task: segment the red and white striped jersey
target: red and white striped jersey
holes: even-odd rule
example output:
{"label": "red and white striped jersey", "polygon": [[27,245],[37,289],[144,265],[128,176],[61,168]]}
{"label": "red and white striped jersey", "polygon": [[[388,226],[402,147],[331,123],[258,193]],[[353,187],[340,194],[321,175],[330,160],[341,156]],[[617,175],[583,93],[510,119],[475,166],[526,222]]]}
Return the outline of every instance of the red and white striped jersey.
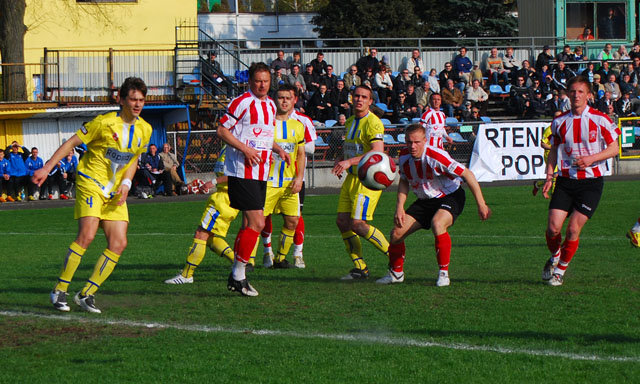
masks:
{"label": "red and white striped jersey", "polygon": [[552,132],[551,145],[557,145],[557,168],[560,176],[575,179],[583,179],[600,177],[604,175],[606,170],[606,160],[594,163],[585,170],[580,170],[574,165],[577,156],[587,156],[599,153],[618,138],[620,131],[607,115],[593,108],[587,106],[581,115],[577,116],[568,111],[553,120],[551,128]]}
{"label": "red and white striped jersey", "polygon": [[274,136],[276,107],[274,101],[269,97],[260,101],[251,91],[247,91],[231,101],[224,116],[220,119],[220,123],[231,131],[235,138],[248,146],[257,150],[260,154],[262,161],[258,164],[252,166],[241,151],[229,146],[226,151],[225,168],[225,175],[241,178],[264,181],[268,180]]}
{"label": "red and white striped jersey", "polygon": [[412,157],[408,149],[401,150],[399,160],[399,170],[401,178],[407,181],[410,187],[419,199],[439,198],[454,192],[460,187],[461,181],[460,177],[464,171],[465,167],[451,158],[449,154],[444,150],[433,146],[425,145],[424,152],[420,158],[416,158]]}
{"label": "red and white striped jersey", "polygon": [[434,146],[439,148],[443,148],[443,138],[447,136],[446,129],[446,116],[443,112],[428,108],[423,114],[421,118],[424,122],[420,123],[425,127],[429,146]]}
{"label": "red and white striped jersey", "polygon": [[305,143],[315,142],[317,135],[316,130],[311,118],[306,115],[299,112],[294,109],[290,115],[290,117],[300,122],[304,125],[305,129]]}

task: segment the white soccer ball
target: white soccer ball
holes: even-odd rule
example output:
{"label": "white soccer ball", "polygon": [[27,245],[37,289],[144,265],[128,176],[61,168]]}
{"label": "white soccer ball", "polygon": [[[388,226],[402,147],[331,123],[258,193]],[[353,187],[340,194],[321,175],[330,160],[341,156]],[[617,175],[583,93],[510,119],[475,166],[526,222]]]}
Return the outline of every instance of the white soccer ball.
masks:
{"label": "white soccer ball", "polygon": [[383,190],[392,184],[396,176],[396,164],[385,152],[371,151],[362,157],[358,165],[358,176],[363,185],[368,188],[374,190]]}

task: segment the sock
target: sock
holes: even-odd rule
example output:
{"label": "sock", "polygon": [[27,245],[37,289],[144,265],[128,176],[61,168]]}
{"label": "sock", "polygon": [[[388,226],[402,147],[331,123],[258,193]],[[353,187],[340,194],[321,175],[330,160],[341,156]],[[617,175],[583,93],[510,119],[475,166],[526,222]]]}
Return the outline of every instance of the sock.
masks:
{"label": "sock", "polygon": [[451,247],[451,240],[447,231],[445,233],[435,236],[435,240],[436,256],[440,271],[441,270],[448,271],[450,261]]}
{"label": "sock", "polygon": [[247,263],[242,262],[237,259],[236,259],[233,264],[232,269],[232,275],[234,280],[239,281],[246,279],[246,275],[245,271],[246,265]]}
{"label": "sock", "polygon": [[81,296],[94,295],[95,293],[105,280],[110,276],[118,262],[120,256],[108,249],[105,249],[99,258],[95,266],[92,274],[88,280],[85,286],[81,291]]}
{"label": "sock", "polygon": [[194,271],[199,265],[202,261],[205,255],[207,242],[206,241],[194,238],[192,244],[189,249],[189,252],[187,256],[185,265],[181,273],[182,276],[186,278],[192,278]]}
{"label": "sock", "polygon": [[274,262],[282,262],[285,260],[290,248],[293,243],[294,235],[296,230],[290,230],[284,227],[281,230],[280,239],[280,243],[278,251],[275,257]]}
{"label": "sock", "polygon": [[369,229],[365,237],[371,244],[383,253],[387,254],[389,246],[389,243],[383,234],[373,226],[369,224]]}
{"label": "sock", "polygon": [[555,237],[550,237],[548,233],[545,233],[547,245],[549,250],[551,253],[551,259],[553,263],[557,263],[559,259],[560,255],[560,248],[562,241],[562,235],[558,233]]}
{"label": "sock", "polygon": [[560,260],[554,271],[554,274],[557,273],[561,275],[564,275],[569,263],[576,252],[578,248],[579,243],[579,239],[572,241],[565,239],[561,249]]}
{"label": "sock", "polygon": [[212,251],[218,255],[232,262],[234,261],[234,253],[232,248],[228,244],[225,239],[219,236],[213,235],[207,240],[207,244]]}
{"label": "sock", "polygon": [[640,217],[638,220],[632,228],[632,232],[635,233],[636,233],[640,232]]}
{"label": "sock", "polygon": [[265,218],[265,225],[262,231],[261,232],[262,241],[264,249],[263,252],[266,253],[272,253],[271,234],[272,236],[272,224],[271,215],[270,215]]}
{"label": "sock", "polygon": [[389,268],[397,274],[401,274],[403,271],[403,266],[405,258],[405,244],[406,243],[402,242],[397,244],[389,244]]}
{"label": "sock", "polygon": [[235,260],[246,264],[249,260],[253,249],[254,249],[260,235],[259,233],[247,227],[240,230],[237,235],[234,247],[235,256]]}
{"label": "sock", "polygon": [[298,224],[295,230],[293,241],[294,246],[293,251],[293,256],[295,257],[304,255],[302,253],[303,248],[304,236],[305,229],[303,217],[301,215],[299,218]]}
{"label": "sock", "polygon": [[63,264],[61,273],[60,273],[57,284],[55,285],[54,290],[66,292],[68,291],[68,287],[77,269],[86,250],[80,246],[76,242],[72,242],[68,249],[68,251]]}
{"label": "sock", "polygon": [[362,247],[361,242],[359,236],[354,232],[352,231],[342,232],[342,239],[345,244],[346,250],[353,262],[356,268],[363,270],[367,267],[362,257]]}

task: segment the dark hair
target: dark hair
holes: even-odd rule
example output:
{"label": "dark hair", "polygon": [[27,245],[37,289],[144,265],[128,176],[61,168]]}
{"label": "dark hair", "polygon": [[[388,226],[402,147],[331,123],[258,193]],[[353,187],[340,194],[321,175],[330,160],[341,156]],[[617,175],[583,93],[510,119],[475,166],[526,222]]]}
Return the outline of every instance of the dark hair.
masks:
{"label": "dark hair", "polygon": [[567,89],[570,89],[570,87],[577,83],[581,83],[587,86],[588,91],[592,93],[592,88],[588,78],[585,78],[587,77],[580,75],[579,75],[572,77],[567,83]]}
{"label": "dark hair", "polygon": [[440,93],[436,92],[432,93],[429,97],[429,101],[431,101],[432,100],[434,96],[438,96],[442,97]]}
{"label": "dark hair", "polygon": [[354,88],[354,94],[357,89],[363,89],[369,92],[370,94],[370,98],[374,99],[373,98],[373,92],[371,88],[366,85],[359,85]]}
{"label": "dark hair", "polygon": [[297,97],[297,89],[294,85],[288,84],[283,84],[278,87],[277,92],[285,91],[289,91],[293,92]]}
{"label": "dark hair", "polygon": [[38,150],[38,148],[36,147],[32,147],[31,150],[32,152],[34,150]]}
{"label": "dark hair", "polygon": [[568,45],[564,45],[563,49],[570,48],[570,46]]}
{"label": "dark hair", "polygon": [[318,51],[317,54],[317,55],[321,55],[324,56],[324,53],[322,51]]}
{"label": "dark hair", "polygon": [[141,78],[135,77],[129,77],[124,80],[121,86],[119,92],[119,96],[121,100],[124,100],[128,95],[131,90],[140,91],[146,98],[147,90],[147,86]]}
{"label": "dark hair", "polygon": [[414,132],[419,131],[425,134],[426,134],[426,130],[425,127],[420,124],[416,123],[415,123],[408,125],[406,129],[405,130],[405,134],[408,135]]}
{"label": "dark hair", "polygon": [[293,53],[294,57],[296,55],[301,55],[301,52],[299,51],[294,51]]}
{"label": "dark hair", "polygon": [[270,70],[268,66],[263,62],[260,62],[256,63],[252,63],[250,67],[249,68],[249,77],[250,79],[254,79],[255,75],[259,72],[266,72],[270,73]]}

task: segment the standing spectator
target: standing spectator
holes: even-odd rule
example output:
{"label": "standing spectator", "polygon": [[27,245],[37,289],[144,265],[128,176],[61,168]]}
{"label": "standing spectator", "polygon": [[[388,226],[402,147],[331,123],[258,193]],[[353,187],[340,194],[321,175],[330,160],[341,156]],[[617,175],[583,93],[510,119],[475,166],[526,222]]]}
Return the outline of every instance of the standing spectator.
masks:
{"label": "standing spectator", "polygon": [[509,81],[508,75],[509,71],[505,69],[503,63],[502,59],[498,56],[498,52],[497,48],[492,48],[490,54],[485,61],[485,65],[487,72],[487,76],[492,80],[492,84],[497,84],[500,76],[506,85]]}
{"label": "standing spectator", "polygon": [[303,75],[305,85],[305,89],[311,94],[317,91],[319,86],[320,78],[315,72],[312,64],[307,64],[306,71]]}
{"label": "standing spectator", "polygon": [[358,77],[358,69],[355,65],[351,65],[348,73],[344,75],[344,77],[345,87],[350,91],[354,89],[358,86],[361,85],[362,80],[361,79],[359,75]]}
{"label": "standing spectator", "polygon": [[454,86],[454,82],[452,79],[448,79],[446,84],[446,88],[442,89],[442,97],[443,107],[445,112],[448,117],[453,117],[455,111],[461,108],[463,101],[463,96],[460,90]]}
{"label": "standing spectator", "polygon": [[575,76],[575,73],[567,67],[563,61],[559,61],[556,68],[552,72],[552,76],[554,83],[554,85],[557,90],[566,89],[566,85],[569,79]]}
{"label": "standing spectator", "polygon": [[0,202],[4,203],[7,201],[10,175],[9,170],[9,163],[7,159],[5,159],[5,151],[0,149]]}
{"label": "standing spectator", "polygon": [[371,48],[369,55],[361,57],[357,62],[356,65],[358,69],[358,75],[360,75],[363,81],[365,80],[363,76],[366,73],[367,69],[371,69],[373,73],[378,73],[379,62],[377,58],[377,48]]}
{"label": "standing spectator", "polygon": [[300,82],[302,85],[304,90],[306,91],[305,85],[305,81],[304,77],[300,72],[300,65],[296,63],[291,65],[291,74],[287,75],[285,79],[287,84],[294,85],[294,87],[296,82]]}
{"label": "standing spectator", "polygon": [[325,84],[321,84],[319,88],[318,92],[314,93],[309,102],[312,113],[312,117],[316,120],[323,122],[329,119],[333,119],[333,110],[331,100],[327,92],[327,87]]}
{"label": "standing spectator", "polygon": [[473,68],[473,65],[470,59],[466,56],[467,52],[466,46],[459,49],[459,54],[454,58],[453,63],[453,69],[457,72],[460,79],[466,85],[471,84],[470,73]]}
{"label": "standing spectator", "polygon": [[27,187],[27,168],[24,161],[29,157],[30,153],[26,147],[19,145],[17,141],[13,141],[11,145],[5,149],[5,154],[9,153],[8,157],[10,178],[9,181],[9,191],[7,201],[13,202],[14,200],[20,201],[22,200],[21,193],[22,190]]}
{"label": "standing spectator", "polygon": [[164,143],[162,152],[160,154],[164,170],[168,174],[167,181],[170,181],[169,185],[165,185],[165,191],[169,196],[169,194],[174,196],[177,194],[176,191],[181,191],[181,188],[184,183],[179,174],[178,173],[178,168],[180,164],[177,160],[176,155],[171,152],[171,147],[169,143]]}
{"label": "standing spectator", "polygon": [[326,61],[324,59],[324,54],[322,51],[318,51],[320,52],[317,52],[316,58],[309,63],[313,66],[313,72],[319,77],[326,75],[327,71],[327,67],[328,65]]}
{"label": "standing spectator", "polygon": [[408,85],[412,84],[412,80],[408,70],[407,69],[403,69],[401,73],[394,79],[393,78],[394,89],[397,95],[401,92],[406,92]]}
{"label": "standing spectator", "polygon": [[509,71],[509,76],[511,76],[511,82],[515,82],[518,70],[521,64],[514,56],[514,49],[511,47],[507,47],[502,59],[505,70]]}
{"label": "standing spectator", "polygon": [[544,45],[543,47],[543,51],[537,56],[537,58],[535,66],[536,71],[541,72],[542,72],[543,66],[545,66],[549,67],[550,61],[553,60],[553,56],[552,56],[550,47],[548,45]]}
{"label": "standing spectator", "polygon": [[609,7],[607,11],[607,15],[603,16],[598,19],[598,27],[599,39],[604,40],[621,38],[618,35],[617,30],[620,25],[624,25],[624,21],[619,20],[619,17],[616,16],[613,7]]}
{"label": "standing spectator", "polygon": [[36,200],[35,196],[34,196],[37,191],[40,195],[40,187],[35,184],[30,180],[36,170],[42,168],[44,164],[42,159],[38,157],[38,148],[34,147],[31,150],[31,156],[26,159],[25,163],[27,170],[27,174],[29,178],[28,183],[28,200],[32,201]]}
{"label": "standing spectator", "polygon": [[611,94],[611,99],[615,101],[617,101],[622,95],[622,93],[620,87],[616,81],[616,75],[612,73],[610,73],[608,77],[608,82],[604,84],[605,91],[610,92]]}
{"label": "standing spectator", "polygon": [[612,51],[612,44],[608,43],[607,43],[602,51],[598,54],[597,59],[598,60],[602,61],[607,60],[612,60],[614,59]]}
{"label": "standing spectator", "polygon": [[275,72],[277,67],[278,67],[283,70],[285,76],[288,72],[290,67],[290,65],[285,59],[285,55],[283,50],[278,50],[277,53],[277,58],[273,60],[270,64],[270,68],[272,73],[274,73]]}
{"label": "standing spectator", "polygon": [[336,89],[336,85],[338,78],[333,72],[333,66],[329,64],[326,68],[327,73],[322,78],[321,76],[320,82],[321,84],[325,84],[327,87],[328,92],[332,92]]}
{"label": "standing spectator", "polygon": [[375,76],[375,84],[377,88],[377,91],[380,102],[390,105],[391,100],[393,95],[393,84],[389,75],[386,70],[385,66],[381,64],[379,71]]}
{"label": "standing spectator", "polygon": [[346,116],[350,116],[351,112],[351,106],[349,102],[350,91],[346,89],[343,80],[337,80],[336,89],[330,93],[331,99],[331,103],[334,109],[334,117],[340,114],[344,114]]}
{"label": "standing spectator", "polygon": [[423,71],[418,67],[414,67],[414,72],[411,76],[411,84],[413,84],[414,85],[416,89],[422,87],[422,83],[423,85],[426,80],[423,76]]}
{"label": "standing spectator", "polygon": [[488,105],[488,95],[480,85],[480,81],[474,80],[471,87],[467,88],[466,93],[466,100],[471,102],[473,107],[479,108],[482,114],[485,116]]}
{"label": "standing spectator", "polygon": [[412,50],[412,55],[411,57],[407,59],[406,68],[410,75],[413,75],[415,72],[415,68],[418,67],[422,73],[426,71],[426,66],[424,62],[421,58],[420,56],[420,52],[417,48]]}

